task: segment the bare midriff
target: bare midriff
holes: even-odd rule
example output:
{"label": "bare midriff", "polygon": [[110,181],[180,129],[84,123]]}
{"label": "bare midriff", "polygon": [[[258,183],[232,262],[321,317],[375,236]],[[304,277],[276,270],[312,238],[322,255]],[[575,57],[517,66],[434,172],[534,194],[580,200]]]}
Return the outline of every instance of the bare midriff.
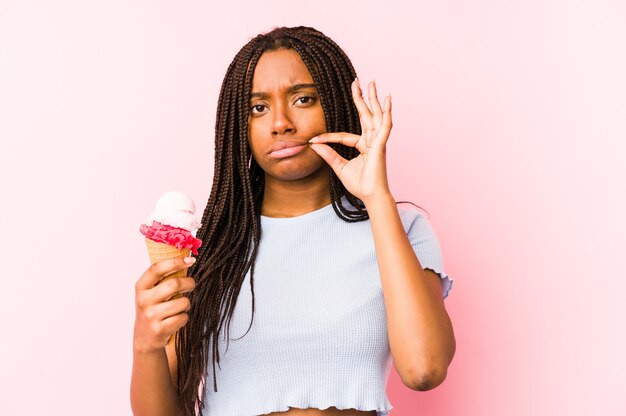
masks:
{"label": "bare midriff", "polygon": [[362,411],[355,409],[338,409],[335,407],[331,407],[323,410],[315,408],[302,409],[298,408],[291,408],[287,411],[281,412],[273,412],[262,416],[377,416],[377,410],[366,411]]}

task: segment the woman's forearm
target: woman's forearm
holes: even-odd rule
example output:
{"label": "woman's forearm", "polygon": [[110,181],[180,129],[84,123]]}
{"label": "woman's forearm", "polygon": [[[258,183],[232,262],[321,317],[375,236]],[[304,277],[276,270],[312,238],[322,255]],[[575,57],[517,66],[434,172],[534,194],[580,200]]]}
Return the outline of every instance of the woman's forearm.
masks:
{"label": "woman's forearm", "polygon": [[417,390],[427,390],[441,383],[444,379],[455,350],[455,342],[451,322],[444,305],[439,278],[423,270],[406,234],[392,196],[388,195],[366,202],[374,239],[386,310],[389,342],[395,366],[406,385],[413,387]]}
{"label": "woman's forearm", "polygon": [[135,416],[180,416],[182,412],[177,396],[175,387],[171,379],[166,352],[164,348],[161,350],[146,352],[134,351],[130,393],[132,411]]}

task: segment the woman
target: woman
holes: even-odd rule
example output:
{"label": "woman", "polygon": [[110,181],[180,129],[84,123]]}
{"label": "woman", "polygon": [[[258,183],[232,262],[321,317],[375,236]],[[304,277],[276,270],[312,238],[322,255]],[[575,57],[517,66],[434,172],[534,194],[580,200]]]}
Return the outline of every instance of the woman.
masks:
{"label": "woman", "polygon": [[[368,85],[369,106],[365,103],[354,69],[344,52],[330,39],[311,27],[279,28],[255,38],[242,48],[228,68],[221,90],[217,112],[213,186],[197,237],[204,241],[197,258],[173,259],[153,264],[137,282],[131,402],[135,415],[207,415],[385,416],[392,407],[384,394],[391,360],[406,386],[418,391],[432,389],[443,381],[455,350],[453,330],[443,302],[453,283],[444,273],[437,240],[427,220],[415,209],[399,208],[390,193],[386,172],[385,148],[391,129],[391,96],[379,103],[374,82]],[[188,267],[190,276],[155,286],[164,275]],[[188,293],[188,297],[167,301],[176,292]],[[175,334],[175,348],[166,341]]]}

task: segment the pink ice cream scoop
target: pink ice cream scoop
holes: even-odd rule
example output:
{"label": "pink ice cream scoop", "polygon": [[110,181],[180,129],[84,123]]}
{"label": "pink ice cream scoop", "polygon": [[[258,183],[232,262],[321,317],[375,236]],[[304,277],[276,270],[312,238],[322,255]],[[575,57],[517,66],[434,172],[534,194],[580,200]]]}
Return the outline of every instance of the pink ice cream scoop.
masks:
{"label": "pink ice cream scoop", "polygon": [[200,222],[196,215],[195,205],[192,199],[182,191],[170,191],[162,195],[158,200],[154,209],[149,218],[147,224],[140,225],[140,232],[147,238],[156,242],[166,244],[180,249],[189,249],[193,254],[198,255],[197,249],[201,246],[202,241],[194,237],[192,233],[200,227]]}

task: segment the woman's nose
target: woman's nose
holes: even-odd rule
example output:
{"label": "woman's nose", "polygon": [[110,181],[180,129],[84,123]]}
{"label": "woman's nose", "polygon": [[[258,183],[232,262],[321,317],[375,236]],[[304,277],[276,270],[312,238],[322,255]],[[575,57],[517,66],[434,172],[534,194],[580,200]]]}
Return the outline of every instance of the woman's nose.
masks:
{"label": "woman's nose", "polygon": [[273,112],[272,125],[271,124],[272,131],[272,135],[281,135],[286,133],[295,131],[295,127],[292,121],[287,107],[282,104],[278,104],[275,108]]}

